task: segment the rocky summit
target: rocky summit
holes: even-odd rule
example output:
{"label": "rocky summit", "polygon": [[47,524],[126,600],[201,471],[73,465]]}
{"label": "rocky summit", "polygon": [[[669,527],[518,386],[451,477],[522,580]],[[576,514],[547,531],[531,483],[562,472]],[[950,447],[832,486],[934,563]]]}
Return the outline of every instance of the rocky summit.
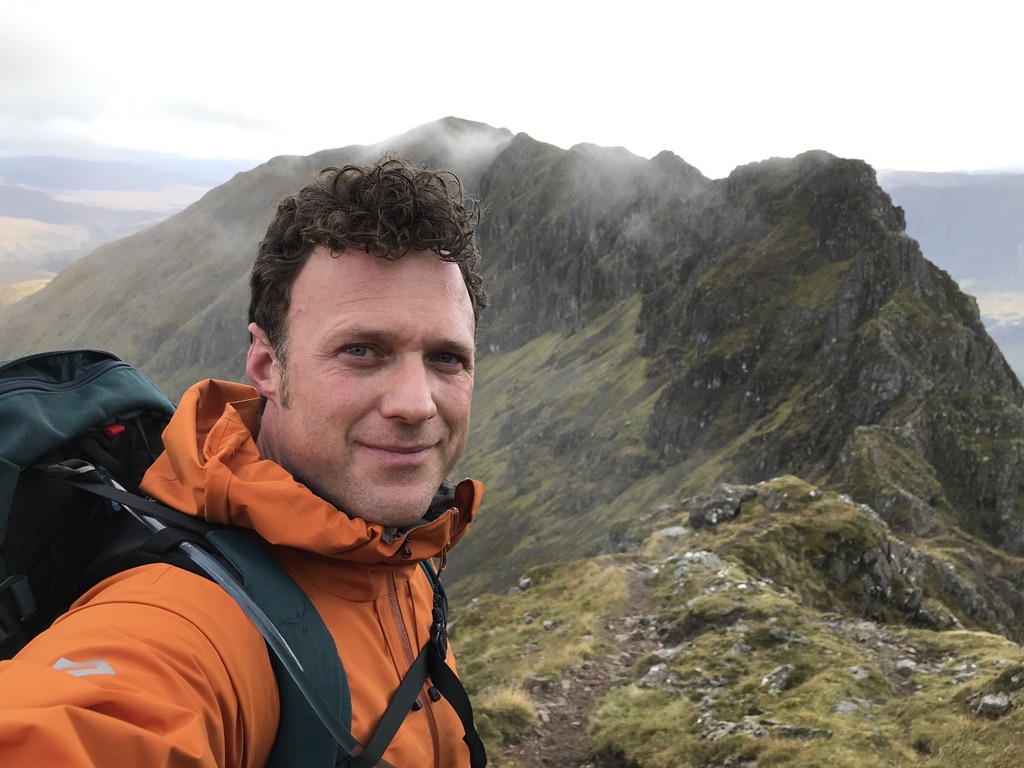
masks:
{"label": "rocky summit", "polygon": [[1019,764],[1020,699],[1024,692],[1024,652],[999,622],[1015,610],[975,580],[981,570],[965,565],[956,550],[912,542],[894,533],[871,507],[788,475],[747,486],[726,485],[682,501],[688,520],[655,531],[631,552],[529,569],[505,595],[483,594],[458,607],[453,639],[462,654],[461,671],[472,682],[480,716],[499,766],[569,765],[596,768],[706,766],[1013,766]]}
{"label": "rocky summit", "polygon": [[276,158],[217,187],[188,209],[139,234],[107,244],[62,272],[45,289],[1,311],[0,357],[60,346],[109,348],[145,370],[174,398],[197,378],[243,376],[247,271],[275,202],[325,166],[367,161],[389,147],[429,165],[455,168],[489,213],[478,231],[492,304],[481,321],[473,432],[458,473],[480,477],[488,487],[480,519],[452,556],[449,571],[461,671],[477,694],[496,765],[706,766],[773,765],[1016,765],[1017,696],[1023,685],[1021,587],[1024,583],[1024,390],[981,324],[976,304],[906,236],[904,218],[865,163],[819,151],[747,165],[714,182],[671,152],[646,160],[624,151],[583,144],[564,150],[503,130],[448,117],[376,146]]}

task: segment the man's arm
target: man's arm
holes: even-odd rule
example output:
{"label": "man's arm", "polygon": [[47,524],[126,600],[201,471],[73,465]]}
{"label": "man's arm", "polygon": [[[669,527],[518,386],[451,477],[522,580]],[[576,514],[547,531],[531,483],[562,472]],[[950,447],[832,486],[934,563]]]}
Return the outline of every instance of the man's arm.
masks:
{"label": "man's arm", "polygon": [[69,612],[10,661],[0,663],[0,763],[7,768],[35,768],[39,766],[162,766],[176,768],[263,766],[274,741],[279,713],[278,691],[263,639],[231,597],[211,581],[171,566],[153,564],[116,575],[89,591]]}

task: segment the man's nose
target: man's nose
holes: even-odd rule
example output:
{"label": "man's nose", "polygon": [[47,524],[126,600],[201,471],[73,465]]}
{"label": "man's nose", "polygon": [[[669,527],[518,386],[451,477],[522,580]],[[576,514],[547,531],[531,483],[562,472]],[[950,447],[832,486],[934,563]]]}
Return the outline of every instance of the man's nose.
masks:
{"label": "man's nose", "polygon": [[394,367],[381,401],[381,413],[387,418],[396,418],[411,423],[420,423],[433,417],[437,412],[432,376],[423,360],[402,360]]}

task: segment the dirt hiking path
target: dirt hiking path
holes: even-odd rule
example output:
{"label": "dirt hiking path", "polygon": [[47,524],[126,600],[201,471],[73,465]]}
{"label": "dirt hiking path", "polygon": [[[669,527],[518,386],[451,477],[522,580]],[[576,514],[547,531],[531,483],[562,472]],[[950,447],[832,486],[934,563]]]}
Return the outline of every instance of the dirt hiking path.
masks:
{"label": "dirt hiking path", "polygon": [[613,758],[603,759],[591,753],[586,721],[594,704],[608,692],[619,678],[627,673],[636,661],[660,647],[650,609],[650,597],[641,573],[633,569],[629,579],[630,598],[624,616],[604,619],[604,639],[617,649],[608,655],[585,662],[557,679],[542,678],[528,679],[524,685],[541,715],[541,722],[526,731],[520,741],[505,748],[505,755],[522,768],[539,768],[551,766],[561,768],[612,768],[620,763]]}

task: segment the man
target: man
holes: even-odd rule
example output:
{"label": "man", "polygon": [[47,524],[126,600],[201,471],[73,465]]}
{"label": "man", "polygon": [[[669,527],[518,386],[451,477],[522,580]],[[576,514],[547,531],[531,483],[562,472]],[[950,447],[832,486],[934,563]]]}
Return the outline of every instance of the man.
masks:
{"label": "man", "polygon": [[[453,490],[445,481],[466,445],[473,387],[475,322],[486,303],[473,231],[477,209],[464,207],[459,179],[386,157],[373,166],[328,169],[311,185],[281,202],[252,269],[247,373],[254,388],[207,379],[186,392],[165,434],[165,451],[146,475],[142,490],[181,511],[254,531],[306,592],[335,639],[351,688],[354,738],[366,745],[404,675],[429,637],[434,591],[418,563],[433,557],[443,562],[477,511],[483,486],[466,480]],[[0,762],[5,766],[264,766],[273,745],[279,712],[278,692],[264,640],[234,601],[213,582],[161,563],[123,572],[99,584],[24,649],[0,676],[6,700],[0,708]],[[462,724],[447,701],[423,694],[406,717],[383,759],[393,766],[469,766]]]}

